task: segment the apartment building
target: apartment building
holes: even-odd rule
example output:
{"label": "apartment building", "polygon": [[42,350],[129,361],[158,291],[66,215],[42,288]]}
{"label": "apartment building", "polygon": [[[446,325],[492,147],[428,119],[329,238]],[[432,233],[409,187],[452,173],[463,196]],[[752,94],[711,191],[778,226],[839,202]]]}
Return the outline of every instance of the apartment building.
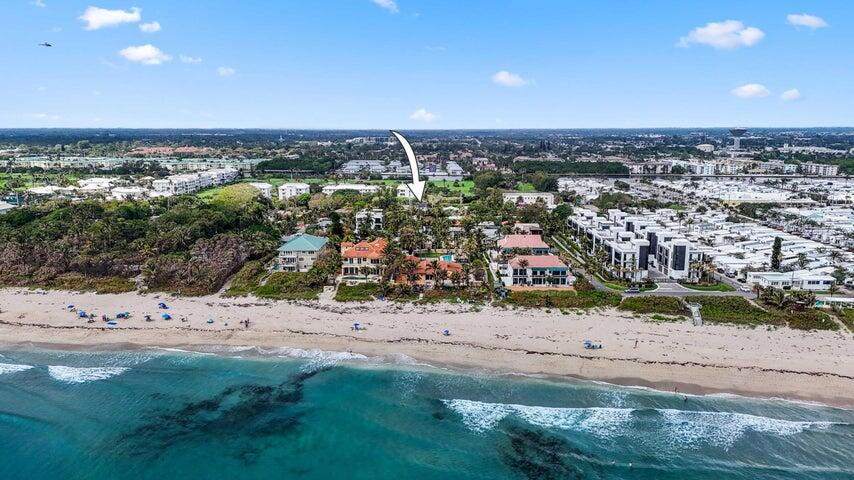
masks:
{"label": "apartment building", "polygon": [[531,205],[540,203],[550,209],[556,206],[554,194],[550,193],[528,192],[505,192],[503,195],[503,202],[510,202],[517,205],[522,204]]}
{"label": "apartment building", "polygon": [[367,222],[374,231],[382,231],[384,227],[383,219],[384,221],[384,213],[382,209],[377,208],[375,209],[358,211],[354,216],[355,220],[355,229],[357,230]]}
{"label": "apartment building", "polygon": [[263,182],[251,182],[247,184],[256,189],[260,192],[261,196],[270,200],[272,197],[273,186],[271,184]]}
{"label": "apartment building", "polygon": [[361,194],[373,194],[379,192],[379,187],[375,185],[359,184],[338,184],[334,185],[327,185],[322,188],[322,194],[331,195],[336,192],[349,190],[357,192]]}
{"label": "apartment building", "polygon": [[309,184],[303,183],[286,183],[278,186],[278,199],[283,200],[301,195],[310,193],[310,188]]}

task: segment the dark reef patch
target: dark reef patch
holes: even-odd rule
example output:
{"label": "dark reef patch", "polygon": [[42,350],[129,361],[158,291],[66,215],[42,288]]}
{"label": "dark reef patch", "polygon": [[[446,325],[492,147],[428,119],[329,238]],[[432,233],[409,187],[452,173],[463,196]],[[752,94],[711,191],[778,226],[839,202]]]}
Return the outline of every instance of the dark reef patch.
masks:
{"label": "dark reef patch", "polygon": [[304,396],[305,382],[328,368],[322,368],[298,373],[282,383],[274,385],[250,384],[230,386],[210,398],[186,403],[174,410],[154,413],[145,419],[142,425],[123,435],[120,441],[131,447],[127,450],[133,455],[156,457],[166,450],[186,443],[226,441],[235,445],[231,453],[237,460],[247,465],[257,462],[264,452],[264,448],[257,446],[259,440],[293,434],[300,426],[301,412],[298,407]]}

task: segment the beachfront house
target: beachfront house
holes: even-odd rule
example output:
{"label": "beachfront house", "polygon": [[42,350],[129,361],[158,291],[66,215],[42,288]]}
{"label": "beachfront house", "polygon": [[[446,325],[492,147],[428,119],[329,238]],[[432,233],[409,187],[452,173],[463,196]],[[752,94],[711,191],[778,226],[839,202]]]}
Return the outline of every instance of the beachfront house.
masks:
{"label": "beachfront house", "polygon": [[444,271],[443,286],[452,282],[452,273],[459,272],[462,276],[463,269],[461,264],[438,259],[423,259],[413,256],[408,256],[407,260],[415,262],[415,268],[411,276],[401,274],[396,280],[397,283],[404,283],[431,288],[436,286],[436,271]]}
{"label": "beachfront house", "polygon": [[499,267],[499,274],[504,285],[508,287],[515,286],[566,287],[571,286],[575,280],[574,276],[569,272],[569,267],[556,256],[550,255],[518,255]]}
{"label": "beachfront house", "polygon": [[547,255],[551,252],[549,245],[545,243],[540,235],[512,234],[504,237],[497,242],[498,248],[500,253],[505,254],[521,251],[528,251],[535,255]]}
{"label": "beachfront house", "polygon": [[380,238],[370,242],[364,241],[356,243],[346,242],[341,242],[342,271],[341,269],[342,280],[350,282],[378,281],[382,273],[385,253],[385,249],[388,243],[385,239]]}
{"label": "beachfront house", "polygon": [[278,248],[278,256],[277,269],[281,271],[290,272],[307,272],[311,269],[319,255],[324,249],[328,247],[329,243],[327,238],[302,233],[289,238]]}

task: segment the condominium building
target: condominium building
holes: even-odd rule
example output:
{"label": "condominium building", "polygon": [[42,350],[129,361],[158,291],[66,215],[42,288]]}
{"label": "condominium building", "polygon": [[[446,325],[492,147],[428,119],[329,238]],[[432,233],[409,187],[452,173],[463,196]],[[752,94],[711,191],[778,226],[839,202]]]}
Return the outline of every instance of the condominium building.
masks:
{"label": "condominium building", "polygon": [[272,191],[273,187],[271,184],[263,182],[251,182],[247,184],[260,191],[262,197],[269,199],[272,198]]}
{"label": "condominium building", "polygon": [[286,183],[278,186],[278,196],[280,200],[283,200],[301,195],[310,193],[310,188],[309,184],[303,183]]}
{"label": "condominium building", "polygon": [[504,202],[510,202],[517,205],[522,204],[532,205],[540,203],[546,206],[547,208],[551,208],[555,207],[555,199],[554,194],[550,193],[526,192],[506,192],[502,194]]}
{"label": "condominium building", "polygon": [[342,191],[355,191],[361,194],[373,194],[379,192],[379,187],[375,185],[357,184],[337,184],[335,185],[327,185],[322,188],[322,193],[329,195]]}

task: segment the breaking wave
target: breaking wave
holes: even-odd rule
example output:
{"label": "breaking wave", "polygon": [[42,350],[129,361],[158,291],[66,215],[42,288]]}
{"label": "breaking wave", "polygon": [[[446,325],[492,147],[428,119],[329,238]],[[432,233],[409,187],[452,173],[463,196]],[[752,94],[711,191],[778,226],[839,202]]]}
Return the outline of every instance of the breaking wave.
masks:
{"label": "breaking wave", "polygon": [[80,367],[58,366],[48,366],[49,375],[55,380],[72,384],[79,384],[108,379],[121,374],[129,370],[127,367]]}
{"label": "breaking wave", "polygon": [[33,366],[28,365],[12,364],[0,363],[0,375],[4,374],[13,373],[24,371],[28,370],[33,368]]}
{"label": "breaking wave", "polygon": [[664,437],[670,446],[694,448],[702,444],[710,445],[728,449],[746,433],[750,432],[780,436],[795,435],[811,429],[823,430],[835,425],[848,425],[824,421],[802,421],[784,420],[741,413],[660,409],[643,410],[626,408],[563,408],[491,403],[460,399],[441,400],[450,409],[460,415],[464,425],[476,432],[484,432],[492,429],[505,418],[512,417],[542,428],[580,431],[604,438],[623,435],[631,435],[634,428],[641,430],[660,430],[658,437]]}

